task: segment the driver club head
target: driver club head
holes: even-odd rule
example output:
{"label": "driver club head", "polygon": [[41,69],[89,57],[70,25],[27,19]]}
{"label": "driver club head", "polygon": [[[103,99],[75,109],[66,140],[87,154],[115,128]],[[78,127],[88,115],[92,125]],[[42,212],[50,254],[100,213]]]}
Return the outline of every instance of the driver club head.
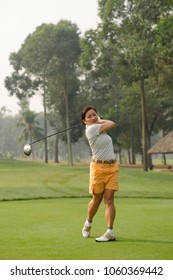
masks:
{"label": "driver club head", "polygon": [[24,147],[24,154],[28,156],[31,154],[32,149],[30,144],[26,144]]}

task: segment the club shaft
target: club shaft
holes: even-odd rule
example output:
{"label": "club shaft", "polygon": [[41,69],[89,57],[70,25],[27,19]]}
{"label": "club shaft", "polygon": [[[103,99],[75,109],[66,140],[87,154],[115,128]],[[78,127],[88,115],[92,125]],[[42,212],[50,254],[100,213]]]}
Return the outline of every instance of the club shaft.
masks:
{"label": "club shaft", "polygon": [[79,124],[77,124],[68,128],[63,129],[50,135],[44,137],[34,141],[28,144],[31,145],[37,142],[41,141],[45,139],[53,136],[61,133],[72,129],[75,127],[79,126]]}

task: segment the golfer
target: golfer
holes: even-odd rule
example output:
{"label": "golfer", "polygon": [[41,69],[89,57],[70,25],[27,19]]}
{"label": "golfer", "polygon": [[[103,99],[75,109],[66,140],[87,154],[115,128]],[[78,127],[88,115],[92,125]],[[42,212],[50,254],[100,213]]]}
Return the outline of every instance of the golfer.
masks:
{"label": "golfer", "polygon": [[86,220],[83,227],[82,232],[83,237],[86,238],[90,236],[92,221],[101,203],[102,199],[104,199],[105,207],[105,216],[106,220],[107,228],[106,232],[100,237],[96,238],[96,242],[102,242],[115,241],[115,235],[113,230],[113,226],[116,214],[116,211],[114,203],[114,192],[118,190],[118,165],[115,158],[113,147],[112,139],[107,133],[107,131],[114,128],[115,124],[113,121],[100,119],[95,108],[91,106],[86,106],[81,113],[81,118],[83,122],[86,126],[86,136],[88,140],[91,150],[92,154],[92,159],[90,165],[90,180],[89,191],[92,195],[92,200],[89,202],[88,207],[87,219]]}

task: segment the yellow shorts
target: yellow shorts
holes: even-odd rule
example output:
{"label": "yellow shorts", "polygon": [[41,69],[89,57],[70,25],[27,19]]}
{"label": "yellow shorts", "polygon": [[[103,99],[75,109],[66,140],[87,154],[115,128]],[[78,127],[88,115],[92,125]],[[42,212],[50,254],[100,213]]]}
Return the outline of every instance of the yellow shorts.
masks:
{"label": "yellow shorts", "polygon": [[118,191],[118,180],[119,168],[117,163],[109,164],[105,164],[101,163],[91,162],[90,165],[90,180],[89,193],[96,194],[102,193],[105,189],[109,189],[111,190]]}

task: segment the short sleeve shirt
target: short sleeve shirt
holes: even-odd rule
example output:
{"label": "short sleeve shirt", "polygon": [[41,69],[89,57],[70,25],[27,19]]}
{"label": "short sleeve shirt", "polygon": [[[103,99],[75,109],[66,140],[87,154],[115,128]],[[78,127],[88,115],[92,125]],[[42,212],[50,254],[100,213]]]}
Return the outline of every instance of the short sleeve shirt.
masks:
{"label": "short sleeve shirt", "polygon": [[91,125],[87,125],[86,128],[86,136],[88,140],[91,150],[92,154],[92,158],[96,160],[108,160],[115,159],[115,156],[113,148],[112,138],[105,132],[100,134],[100,132],[99,134],[101,124],[93,124]]}

